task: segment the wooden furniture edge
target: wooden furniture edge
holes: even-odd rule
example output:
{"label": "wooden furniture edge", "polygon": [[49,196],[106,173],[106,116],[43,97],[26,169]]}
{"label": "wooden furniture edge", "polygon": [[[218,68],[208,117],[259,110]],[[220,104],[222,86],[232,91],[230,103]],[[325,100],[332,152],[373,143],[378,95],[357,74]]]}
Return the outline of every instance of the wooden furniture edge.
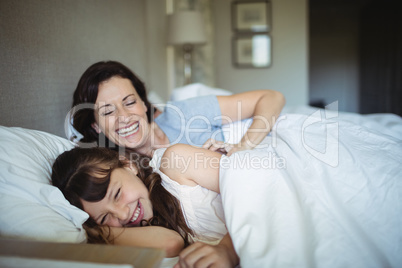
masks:
{"label": "wooden furniture edge", "polygon": [[133,247],[113,245],[89,244],[83,243],[79,244],[69,243],[47,242],[4,238],[0,238],[0,255],[4,256],[23,257],[28,258],[72,261],[96,263],[115,264],[129,264],[135,267],[159,267],[162,261],[165,256],[165,252],[161,249]]}

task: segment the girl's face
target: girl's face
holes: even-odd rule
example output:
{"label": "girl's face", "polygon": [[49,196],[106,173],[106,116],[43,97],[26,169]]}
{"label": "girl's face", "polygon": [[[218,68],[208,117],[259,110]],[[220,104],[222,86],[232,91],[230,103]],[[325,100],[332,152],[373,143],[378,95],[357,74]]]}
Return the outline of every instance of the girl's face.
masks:
{"label": "girl's face", "polygon": [[150,126],[147,119],[147,108],[129,79],[117,77],[112,78],[103,82],[99,86],[98,93],[95,105],[95,118],[96,122],[92,126],[98,133],[102,132],[107,136],[109,140],[122,147],[137,148],[141,147],[148,139]]}
{"label": "girl's face", "polygon": [[81,199],[85,211],[99,224],[114,227],[133,227],[140,226],[140,224],[143,219],[148,220],[153,217],[152,205],[149,196],[148,190],[140,179],[136,176],[137,172],[134,168],[125,167],[114,169],[111,174],[110,183],[105,196],[101,201],[95,202],[89,202]]}

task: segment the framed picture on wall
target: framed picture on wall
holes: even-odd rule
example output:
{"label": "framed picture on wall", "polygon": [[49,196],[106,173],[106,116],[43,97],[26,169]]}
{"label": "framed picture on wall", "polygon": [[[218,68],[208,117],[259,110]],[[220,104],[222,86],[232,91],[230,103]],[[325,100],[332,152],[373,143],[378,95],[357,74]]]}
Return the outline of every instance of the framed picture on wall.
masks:
{"label": "framed picture on wall", "polygon": [[232,27],[235,32],[269,32],[271,28],[271,3],[267,0],[255,0],[253,1],[246,1],[248,2],[236,1],[232,2]]}
{"label": "framed picture on wall", "polygon": [[233,57],[232,55],[233,66],[240,68],[265,68],[270,67],[272,62],[271,57],[271,37],[267,34],[254,34],[250,35],[242,35],[233,37],[232,45]]}

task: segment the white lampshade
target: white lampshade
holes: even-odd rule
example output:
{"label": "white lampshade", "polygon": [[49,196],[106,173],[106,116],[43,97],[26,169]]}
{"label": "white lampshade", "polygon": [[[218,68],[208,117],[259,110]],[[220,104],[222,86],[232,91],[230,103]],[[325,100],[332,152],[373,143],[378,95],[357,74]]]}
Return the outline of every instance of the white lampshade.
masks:
{"label": "white lampshade", "polygon": [[174,45],[195,44],[203,44],[207,42],[205,31],[204,24],[201,13],[196,11],[178,11],[168,16],[168,44]]}

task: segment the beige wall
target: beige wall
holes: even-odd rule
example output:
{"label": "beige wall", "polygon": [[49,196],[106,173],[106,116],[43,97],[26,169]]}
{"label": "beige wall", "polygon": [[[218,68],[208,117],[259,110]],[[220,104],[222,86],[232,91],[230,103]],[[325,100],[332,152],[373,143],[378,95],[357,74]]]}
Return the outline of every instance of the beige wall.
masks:
{"label": "beige wall", "polygon": [[272,42],[272,67],[265,69],[237,69],[233,67],[231,58],[232,54],[231,45],[232,34],[231,25],[231,0],[221,0],[217,1],[212,1],[212,7],[215,30],[215,83],[217,87],[231,90],[235,92],[240,92],[245,90],[260,89],[274,89],[282,92],[285,96],[289,105],[308,104],[308,21],[307,0],[271,0],[272,4],[272,29],[271,34]]}
{"label": "beige wall", "polygon": [[[92,64],[101,60],[115,60],[123,62],[140,76],[146,83],[149,89],[158,91],[161,96],[165,97],[166,73],[165,44],[160,41],[164,39],[164,1],[150,0],[28,0],[21,1],[8,0],[0,0],[1,15],[0,24],[0,103],[1,107],[0,125],[22,127],[42,130],[65,137],[64,128],[64,120],[72,102],[72,94],[82,73]],[[152,17],[160,18],[153,21]]]}
{"label": "beige wall", "polygon": [[[1,15],[0,24],[0,103],[1,107],[0,125],[22,127],[42,130],[65,137],[64,121],[72,102],[72,95],[80,76],[89,65],[100,60],[116,60],[121,61],[137,73],[145,82],[149,90],[157,92],[165,101],[168,97],[167,83],[166,34],[166,2],[159,0],[29,0],[21,1],[0,0]],[[214,64],[204,63],[205,69],[202,74],[212,73],[213,75],[201,75],[203,83],[237,92],[261,88],[269,88],[278,90],[284,93],[289,104],[307,104],[307,21],[306,0],[272,0],[273,6],[273,66],[268,69],[235,69],[231,62],[230,0],[210,1],[202,0],[197,8],[211,8],[212,19],[211,28],[214,51],[208,54]]]}

